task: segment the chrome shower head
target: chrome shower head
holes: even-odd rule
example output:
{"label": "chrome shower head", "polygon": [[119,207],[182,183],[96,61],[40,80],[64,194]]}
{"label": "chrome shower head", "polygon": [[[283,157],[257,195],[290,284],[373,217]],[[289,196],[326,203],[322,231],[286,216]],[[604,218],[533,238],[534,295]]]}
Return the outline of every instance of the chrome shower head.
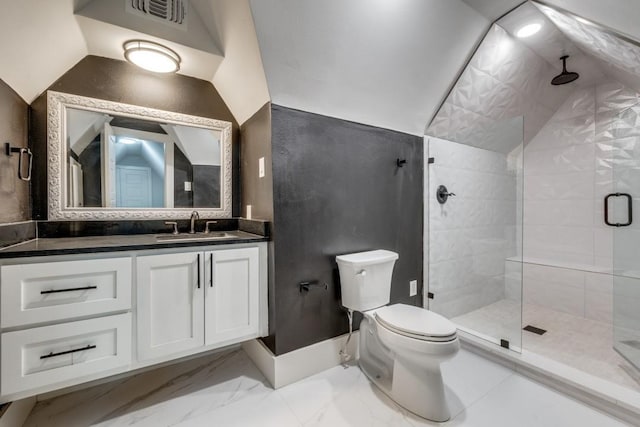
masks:
{"label": "chrome shower head", "polygon": [[578,79],[579,78],[579,74],[575,72],[568,72],[566,68],[566,61],[569,57],[569,55],[565,55],[560,58],[563,62],[563,69],[562,73],[553,78],[551,82],[552,85],[562,85],[570,83]]}

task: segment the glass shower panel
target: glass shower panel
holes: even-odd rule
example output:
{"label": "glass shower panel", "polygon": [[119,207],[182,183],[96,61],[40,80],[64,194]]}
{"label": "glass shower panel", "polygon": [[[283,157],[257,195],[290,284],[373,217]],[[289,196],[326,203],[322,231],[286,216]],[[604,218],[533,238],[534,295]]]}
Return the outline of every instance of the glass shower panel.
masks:
{"label": "glass shower panel", "polygon": [[613,122],[611,152],[613,191],[607,197],[605,204],[607,215],[606,220],[611,226],[613,234],[613,307],[614,347],[616,351],[636,368],[640,369],[640,224],[637,217],[640,212],[640,103],[623,111]]}
{"label": "glass shower panel", "polygon": [[425,228],[428,232],[428,251],[425,255],[428,265],[428,308],[452,320],[460,329],[497,344],[520,352],[522,333],[522,262],[523,118],[519,117],[494,124],[477,133],[474,139],[474,145],[464,144],[433,137],[427,137],[428,169],[425,200],[428,211]]}

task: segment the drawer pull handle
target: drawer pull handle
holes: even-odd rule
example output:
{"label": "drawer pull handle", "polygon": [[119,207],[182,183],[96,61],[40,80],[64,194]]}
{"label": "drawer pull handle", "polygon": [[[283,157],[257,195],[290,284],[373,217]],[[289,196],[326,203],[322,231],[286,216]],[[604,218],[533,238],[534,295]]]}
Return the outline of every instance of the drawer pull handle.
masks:
{"label": "drawer pull handle", "polygon": [[84,287],[70,288],[65,289],[51,290],[42,291],[39,293],[43,294],[41,295],[48,294],[77,291],[86,290],[97,289],[97,286],[88,286]]}
{"label": "drawer pull handle", "polygon": [[95,345],[88,345],[86,346],[81,348],[60,352],[56,353],[50,352],[50,353],[46,355],[40,356],[40,359],[45,359],[60,356],[69,354],[82,351],[89,350],[97,348],[97,346]]}

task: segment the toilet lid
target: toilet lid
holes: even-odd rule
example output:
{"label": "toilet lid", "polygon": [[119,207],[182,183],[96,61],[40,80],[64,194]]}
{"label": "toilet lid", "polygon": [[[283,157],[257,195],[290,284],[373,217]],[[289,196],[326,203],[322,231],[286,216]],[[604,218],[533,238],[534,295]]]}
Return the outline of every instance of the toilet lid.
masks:
{"label": "toilet lid", "polygon": [[376,317],[383,325],[400,334],[427,340],[438,341],[454,336],[457,331],[456,327],[451,321],[436,313],[419,307],[402,304],[394,304],[394,305],[382,307],[375,312]]}

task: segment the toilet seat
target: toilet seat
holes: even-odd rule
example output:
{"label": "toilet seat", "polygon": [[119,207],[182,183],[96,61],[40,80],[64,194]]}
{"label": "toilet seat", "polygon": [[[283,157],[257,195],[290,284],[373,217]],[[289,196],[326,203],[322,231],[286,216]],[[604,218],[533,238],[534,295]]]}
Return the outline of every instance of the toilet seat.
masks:
{"label": "toilet seat", "polygon": [[457,339],[457,329],[455,325],[447,319],[438,314],[419,307],[402,304],[393,304],[395,305],[385,306],[375,311],[374,315],[377,322],[383,327],[393,332],[406,337],[423,341],[438,342],[447,342]]}

